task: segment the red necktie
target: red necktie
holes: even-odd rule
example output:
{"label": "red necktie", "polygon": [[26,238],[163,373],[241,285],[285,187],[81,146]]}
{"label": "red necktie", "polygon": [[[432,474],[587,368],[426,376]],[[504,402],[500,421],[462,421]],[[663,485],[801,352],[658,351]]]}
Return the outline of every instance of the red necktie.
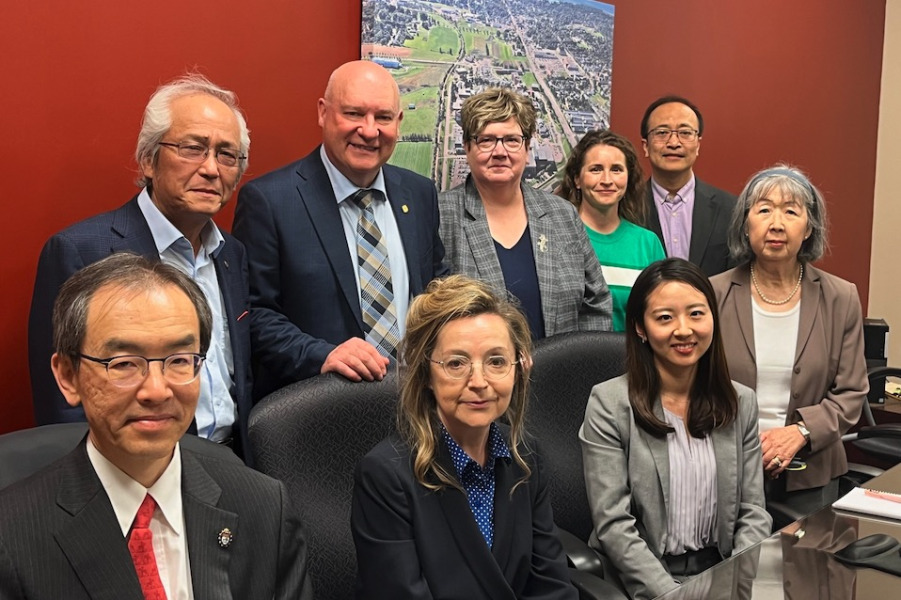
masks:
{"label": "red necktie", "polygon": [[161,581],[153,549],[152,538],[152,533],[149,527],[152,516],[156,508],[156,502],[148,493],[139,508],[133,524],[128,543],[129,548],[144,596],[145,600],[166,600],[165,590]]}

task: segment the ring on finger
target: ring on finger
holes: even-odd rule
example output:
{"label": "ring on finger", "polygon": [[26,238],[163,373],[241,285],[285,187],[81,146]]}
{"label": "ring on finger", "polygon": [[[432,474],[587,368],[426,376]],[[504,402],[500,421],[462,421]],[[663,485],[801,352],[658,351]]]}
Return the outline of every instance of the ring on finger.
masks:
{"label": "ring on finger", "polygon": [[777,468],[782,466],[782,462],[781,458],[778,455],[773,458],[772,462],[776,465]]}

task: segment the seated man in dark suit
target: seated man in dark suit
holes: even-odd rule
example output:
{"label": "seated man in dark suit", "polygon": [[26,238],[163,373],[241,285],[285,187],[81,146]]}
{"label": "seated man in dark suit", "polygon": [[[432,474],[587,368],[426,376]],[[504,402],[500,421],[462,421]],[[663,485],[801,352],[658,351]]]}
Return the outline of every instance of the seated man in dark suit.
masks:
{"label": "seated man in dark suit", "polygon": [[214,314],[211,349],[203,368],[200,399],[192,432],[214,441],[228,443],[238,451],[246,444],[246,421],[251,407],[250,338],[247,268],[243,246],[236,239],[219,230],[211,218],[228,202],[246,166],[250,135],[234,94],[197,75],[190,75],[164,85],[153,94],[146,106],[136,152],[143,190],[122,207],[78,223],[52,236],[44,247],[39,260],[29,322],[29,356],[35,418],[37,425],[84,420],[81,406],[68,406],[54,383],[50,368],[52,349],[50,321],[53,304],[61,285],[76,271],[114,252],[131,251],[182,269],[201,286]]}
{"label": "seated man in dark suit", "polygon": [[300,524],[284,485],[239,463],[181,447],[178,442],[193,419],[201,384],[198,378],[209,346],[214,318],[201,288],[179,269],[128,253],[117,253],[80,270],[61,289],[53,312],[55,350],[51,369],[67,403],[84,408],[90,432],[71,453],[27,479],[0,491],[0,598],[39,600],[117,598],[312,598],[306,567],[306,547]]}
{"label": "seated man in dark suit", "polygon": [[654,101],[646,110],[641,123],[641,135],[645,156],[650,160],[651,176],[646,194],[648,209],[647,227],[658,235],[669,257],[680,257],[698,265],[709,277],[732,268],[736,264],[730,259],[726,239],[726,235],[736,197],[732,194],[716,188],[696,178],[693,172],[693,166],[698,156],[704,128],[703,118],[698,108],[687,99],[676,96],[665,96]]}
{"label": "seated man in dark suit", "polygon": [[290,383],[325,372],[337,372],[355,381],[382,379],[403,334],[407,306],[429,281],[448,272],[443,264],[444,250],[438,232],[437,192],[432,181],[405,169],[387,165],[395,146],[402,117],[398,87],[386,69],[367,60],[344,64],[333,72],[317,108],[323,143],[306,157],[246,184],[241,190],[234,221],[233,234],[246,245],[249,261],[253,351],[255,367],[255,395],[259,397]]}

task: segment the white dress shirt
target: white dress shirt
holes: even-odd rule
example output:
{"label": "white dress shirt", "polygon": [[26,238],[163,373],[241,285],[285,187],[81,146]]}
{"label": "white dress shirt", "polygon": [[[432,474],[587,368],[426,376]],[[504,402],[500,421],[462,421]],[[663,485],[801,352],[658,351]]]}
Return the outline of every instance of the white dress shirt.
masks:
{"label": "white dress shirt", "polygon": [[194,600],[181,491],[181,456],[178,443],[169,465],[157,481],[148,489],[127,475],[102,455],[88,437],[87,450],[89,459],[109,498],[123,534],[127,538],[139,508],[148,493],[156,501],[157,508],[152,517],[150,525],[153,541],[153,548],[161,580],[168,600]]}

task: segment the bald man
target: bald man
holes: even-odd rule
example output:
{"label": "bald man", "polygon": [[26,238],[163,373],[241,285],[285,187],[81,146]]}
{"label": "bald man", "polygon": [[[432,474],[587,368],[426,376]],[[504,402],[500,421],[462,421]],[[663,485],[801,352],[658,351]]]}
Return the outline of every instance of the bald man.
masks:
{"label": "bald man", "polygon": [[318,100],[318,121],[322,131],[322,144],[304,158],[248,183],[241,190],[236,209],[233,234],[246,245],[250,271],[251,333],[255,372],[255,394],[259,397],[295,381],[326,372],[337,372],[354,381],[382,379],[396,354],[410,300],[434,278],[447,274],[438,226],[437,190],[431,181],[408,170],[387,165],[397,142],[402,115],[398,86],[388,71],[371,61],[354,61],[340,66],[331,75],[323,97]]}

